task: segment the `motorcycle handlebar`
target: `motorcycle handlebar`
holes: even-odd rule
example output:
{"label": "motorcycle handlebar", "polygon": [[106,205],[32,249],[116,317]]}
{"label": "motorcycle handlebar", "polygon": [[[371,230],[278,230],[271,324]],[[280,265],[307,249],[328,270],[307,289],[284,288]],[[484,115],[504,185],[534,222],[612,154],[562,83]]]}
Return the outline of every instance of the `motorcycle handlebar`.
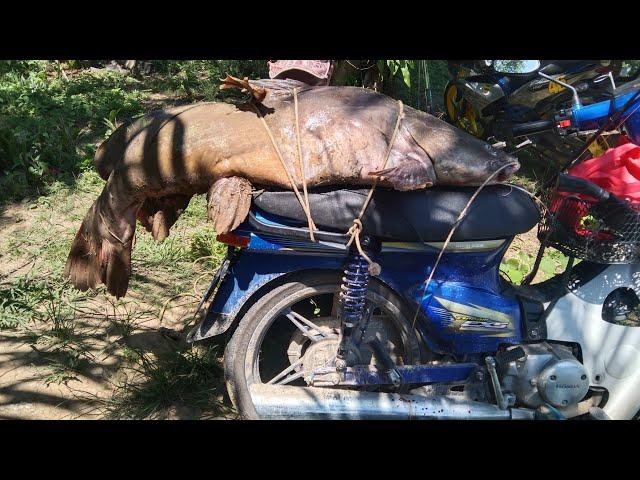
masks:
{"label": "motorcycle handlebar", "polygon": [[553,129],[555,126],[555,120],[540,120],[538,121],[528,122],[514,125],[512,128],[512,133],[514,137],[537,133]]}
{"label": "motorcycle handlebar", "polygon": [[592,197],[600,201],[608,200],[610,197],[610,193],[597,185],[587,180],[566,174],[559,174],[558,186],[558,190],[567,192],[584,194]]}

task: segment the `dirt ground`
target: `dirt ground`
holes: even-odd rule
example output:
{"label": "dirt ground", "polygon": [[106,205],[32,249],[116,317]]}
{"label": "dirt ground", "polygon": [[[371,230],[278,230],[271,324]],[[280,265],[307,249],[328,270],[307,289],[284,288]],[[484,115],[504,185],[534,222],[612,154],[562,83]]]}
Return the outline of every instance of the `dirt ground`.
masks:
{"label": "dirt ground", "polygon": [[[173,243],[155,244],[145,232],[137,232],[138,259],[134,252],[134,271],[129,292],[124,300],[116,301],[102,292],[81,294],[62,282],[61,273],[71,240],[95,193],[95,187],[90,187],[88,192],[77,187],[39,200],[3,206],[0,212],[0,289],[14,285],[21,278],[30,278],[43,284],[32,310],[39,312],[31,320],[10,328],[1,328],[4,319],[0,318],[0,419],[166,418],[170,419],[225,418],[233,415],[224,393],[219,355],[190,348],[183,339],[194,321],[193,314],[201,294],[213,274],[215,263],[193,262],[185,256],[184,244],[192,243],[201,230],[195,224],[206,224],[205,217],[197,218],[204,206],[196,205],[196,214],[177,225]],[[173,401],[171,397],[193,399],[189,402]]]}

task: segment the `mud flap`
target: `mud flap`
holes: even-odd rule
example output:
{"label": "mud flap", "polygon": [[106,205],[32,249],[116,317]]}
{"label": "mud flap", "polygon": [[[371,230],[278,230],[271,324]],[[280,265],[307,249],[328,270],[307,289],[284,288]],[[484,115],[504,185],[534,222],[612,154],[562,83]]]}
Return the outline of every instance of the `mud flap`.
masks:
{"label": "mud flap", "polygon": [[[237,261],[240,251],[229,246],[226,255],[214,276],[210,284],[198,305],[194,313],[194,317],[196,317],[204,305],[212,295],[214,291],[219,292],[221,285],[225,280],[230,267]],[[187,336],[187,342],[192,343],[211,335],[202,335],[212,327],[215,320],[211,322],[211,315],[207,314],[204,320],[191,329]],[[212,304],[216,301],[215,295],[212,300]],[[223,318],[222,324],[226,324]],[[213,335],[218,334],[213,332]]]}

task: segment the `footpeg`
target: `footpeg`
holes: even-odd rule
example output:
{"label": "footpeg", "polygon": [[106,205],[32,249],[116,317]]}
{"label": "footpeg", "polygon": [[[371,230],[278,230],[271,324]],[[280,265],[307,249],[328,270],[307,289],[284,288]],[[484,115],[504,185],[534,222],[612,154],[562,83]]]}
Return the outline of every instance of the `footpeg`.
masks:
{"label": "footpeg", "polygon": [[516,361],[527,356],[524,350],[520,345],[518,347],[505,351],[496,355],[495,360],[498,366],[502,367],[507,365],[512,362]]}

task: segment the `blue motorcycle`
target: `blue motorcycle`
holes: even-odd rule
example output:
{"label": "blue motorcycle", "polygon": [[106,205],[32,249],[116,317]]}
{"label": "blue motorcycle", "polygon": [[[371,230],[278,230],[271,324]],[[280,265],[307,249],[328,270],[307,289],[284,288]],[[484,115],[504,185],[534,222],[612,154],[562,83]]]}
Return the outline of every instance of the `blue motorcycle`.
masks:
{"label": "blue motorcycle", "polygon": [[[522,135],[528,135],[530,147],[543,155],[564,163],[583,147],[587,132],[583,130],[574,135],[560,136],[550,129],[528,131],[517,126],[521,124],[551,120],[558,111],[566,106],[577,106],[576,101],[587,105],[602,102],[620,85],[637,79],[640,71],[630,76],[621,76],[622,61],[609,60],[486,60],[482,61],[448,61],[451,78],[444,91],[444,106],[448,122],[480,138],[505,142],[511,146],[523,142]],[[593,155],[600,155],[603,141],[592,144]]]}
{"label": "blue motorcycle", "polygon": [[[561,174],[556,188],[573,201],[586,201],[572,193],[589,194],[589,219],[613,234],[597,247],[563,227],[560,211],[542,216],[541,233],[548,243],[571,256],[565,272],[534,286],[514,285],[500,275],[500,264],[514,236],[528,231],[541,221],[541,209],[527,192],[514,185],[488,185],[469,203],[477,189],[442,187],[410,192],[377,189],[362,219],[361,250],[349,244],[348,232],[369,191],[356,188],[320,189],[309,193],[310,206],[316,226],[315,241],[310,241],[305,214],[292,191],[255,192],[249,218],[234,232],[217,237],[229,250],[200,305],[210,301],[204,320],[188,334],[190,343],[218,335],[226,341],[225,374],[230,398],[243,418],[442,419],[632,418],[640,408],[640,328],[634,317],[640,294],[640,218],[626,200],[618,199],[588,181]],[[624,112],[621,119],[633,139],[640,140],[640,87],[598,104],[561,111],[552,128],[579,129],[606,126],[613,112]],[[367,256],[380,265],[380,271],[372,271]],[[468,204],[468,214],[458,218]]]}

